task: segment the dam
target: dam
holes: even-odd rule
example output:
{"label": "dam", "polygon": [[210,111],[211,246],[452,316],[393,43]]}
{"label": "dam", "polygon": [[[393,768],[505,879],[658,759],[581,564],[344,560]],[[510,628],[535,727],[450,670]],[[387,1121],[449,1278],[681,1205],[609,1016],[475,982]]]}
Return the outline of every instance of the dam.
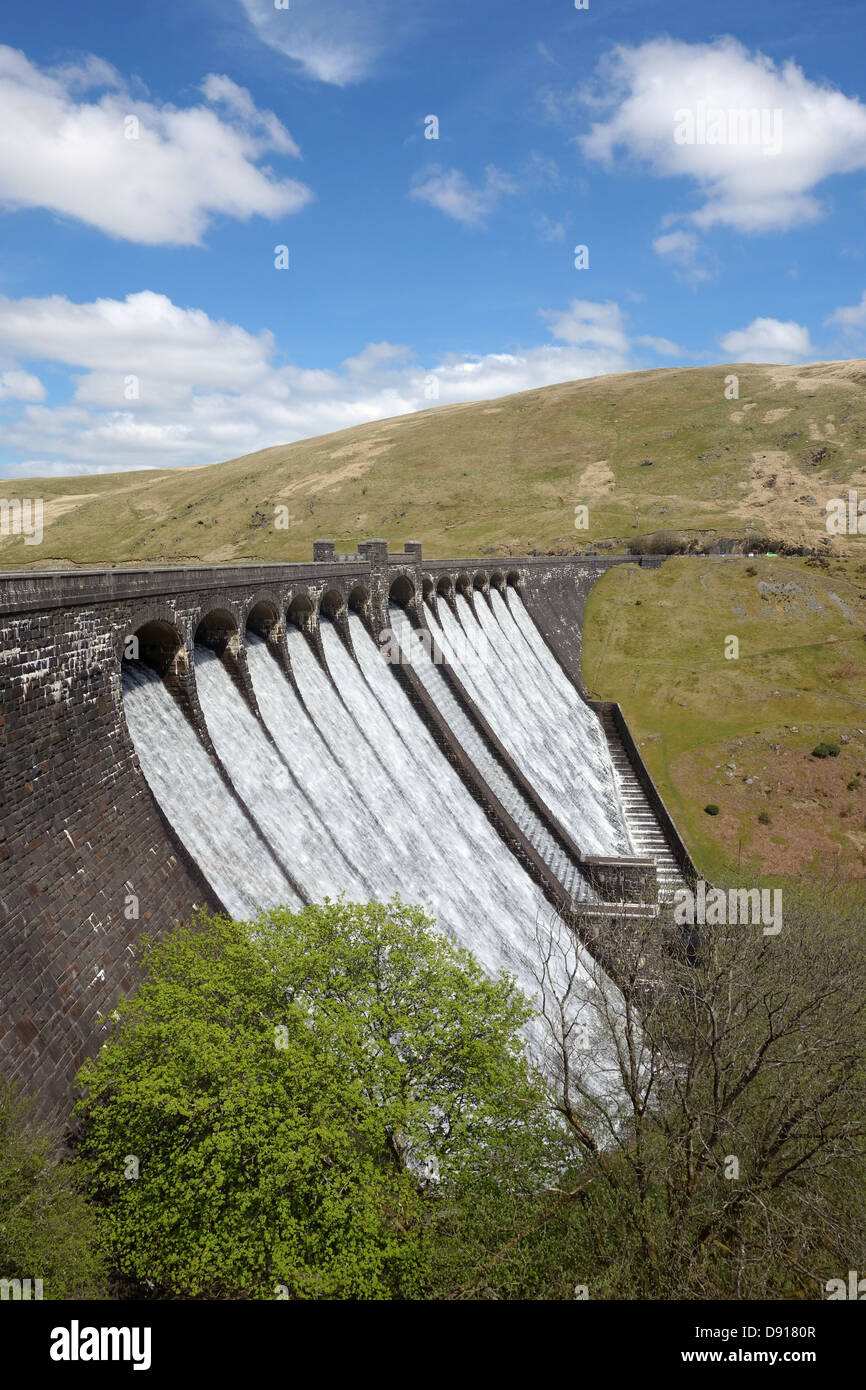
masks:
{"label": "dam", "polygon": [[532,994],[532,935],[537,921],[555,912],[576,929],[603,965],[605,917],[655,911],[678,883],[696,878],[694,865],[644,765],[619,705],[589,701],[580,676],[583,608],[593,583],[613,563],[659,564],[660,560],[625,556],[428,561],[413,541],[397,554],[374,539],[339,557],[331,541],[316,542],[313,563],[18,573],[0,579],[3,783],[0,898],[2,929],[0,1065],[54,1116],[66,1115],[76,1069],[99,1045],[104,1019],[136,984],[135,942],[189,919],[200,905],[243,919],[281,903],[295,909],[328,896],[364,901],[399,896],[425,907],[444,931],[491,972],[506,969]]}

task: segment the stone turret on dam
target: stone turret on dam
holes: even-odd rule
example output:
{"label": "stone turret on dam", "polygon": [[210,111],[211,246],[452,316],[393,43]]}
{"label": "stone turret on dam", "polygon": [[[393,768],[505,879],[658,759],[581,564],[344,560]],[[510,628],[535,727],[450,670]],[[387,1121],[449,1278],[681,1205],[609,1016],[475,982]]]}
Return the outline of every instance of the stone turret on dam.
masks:
{"label": "stone turret on dam", "polygon": [[[252,905],[301,904],[331,891],[370,896],[426,894],[444,929],[477,951],[486,968],[524,969],[519,917],[549,909],[601,919],[615,906],[645,904],[695,870],[616,705],[589,705],[581,684],[581,633],[586,595],[605,569],[635,557],[428,560],[412,541],[398,554],[372,539],[347,556],[317,541],[313,563],[15,573],[0,578],[0,742],[3,764],[0,906],[2,925],[0,1066],[57,1118],[68,1113],[76,1069],[99,1045],[102,1020],[136,984],[136,943],[191,918],[199,906],[238,915]],[[463,638],[486,643],[490,658],[479,666],[458,650]],[[380,661],[383,634],[392,632],[399,660]],[[637,803],[650,838],[637,836],[630,811]]]}

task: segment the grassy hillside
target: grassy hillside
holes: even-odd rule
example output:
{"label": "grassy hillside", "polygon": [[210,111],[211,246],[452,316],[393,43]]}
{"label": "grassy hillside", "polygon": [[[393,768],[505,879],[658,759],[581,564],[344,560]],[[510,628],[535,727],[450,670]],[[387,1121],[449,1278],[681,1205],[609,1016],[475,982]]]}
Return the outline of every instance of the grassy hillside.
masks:
{"label": "grassy hillside", "polygon": [[[314,536],[334,537],[342,549],[353,549],[357,540],[379,534],[395,544],[418,538],[431,555],[460,556],[488,549],[505,554],[569,550],[606,537],[620,542],[659,529],[705,530],[735,536],[766,535],[781,546],[826,543],[824,503],[850,485],[866,488],[866,361],[794,367],[720,366],[631,373],[563,384],[488,402],[439,407],[204,467],[0,483],[3,497],[43,497],[46,515],[44,544],[26,547],[19,537],[0,538],[0,568],[114,563],[190,563],[309,558]],[[589,531],[574,531],[574,508],[589,506]],[[725,378],[735,372],[739,379],[739,400],[725,400]],[[275,507],[288,507],[289,529],[274,529]]]}
{"label": "grassy hillside", "polygon": [[[620,700],[646,762],[704,875],[718,882],[731,882],[731,875],[774,875],[782,879],[827,874],[866,880],[866,564],[859,560],[684,558],[669,559],[661,570],[646,571],[627,564],[608,571],[593,589],[587,608],[583,661],[584,680],[595,697]],[[823,739],[839,745],[839,756],[817,759],[811,752]],[[726,638],[739,637],[739,658],[725,659]],[[703,808],[715,802],[719,815],[708,816]]]}

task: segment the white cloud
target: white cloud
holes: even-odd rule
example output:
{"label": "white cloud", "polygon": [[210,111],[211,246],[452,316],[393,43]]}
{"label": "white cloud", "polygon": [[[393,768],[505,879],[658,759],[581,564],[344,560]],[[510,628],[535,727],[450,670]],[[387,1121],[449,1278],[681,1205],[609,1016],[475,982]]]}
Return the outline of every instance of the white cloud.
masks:
{"label": "white cloud", "polygon": [[[418,363],[409,347],[383,342],[368,345],[333,371],[281,364],[272,334],[251,334],[238,325],[215,321],[199,310],[181,308],[162,295],[142,291],[125,299],[75,304],[62,297],[14,301],[0,298],[0,352],[7,360],[44,361],[66,370],[72,397],[61,404],[39,404],[35,395],[19,406],[5,408],[3,446],[20,460],[3,470],[5,477],[209,463],[258,449],[443,404],[484,399],[569,380],[626,370],[631,366],[630,345],[618,305],[574,300],[564,311],[541,313],[555,342],[504,352],[445,355],[428,367]],[[128,378],[135,377],[138,399],[127,399]]]}
{"label": "white cloud", "polygon": [[[608,111],[579,142],[586,156],[609,163],[618,149],[649,165],[657,176],[691,178],[705,198],[701,207],[684,218],[699,228],[725,224],[750,233],[795,226],[821,217],[823,209],[813,190],[830,176],[866,169],[866,105],[821,82],[810,81],[792,60],[778,66],[760,53],[752,54],[732,37],[697,45],[662,37],[635,47],[617,47],[600,66],[594,91],[583,96],[590,104]],[[730,121],[724,143],[678,143],[673,134],[685,110],[696,115],[701,102],[706,113],[715,107],[724,113],[755,110],[766,113],[766,124],[759,143],[732,143]],[[779,152],[773,153],[772,120],[774,111],[781,112]]]}
{"label": "white cloud", "polygon": [[792,321],[780,321],[776,319],[757,317],[745,329],[728,332],[719,339],[720,345],[732,361],[791,364],[814,355],[815,350],[810,340],[808,329]]}
{"label": "white cloud", "polygon": [[60,295],[15,300],[0,296],[0,346],[19,358],[47,361],[114,376],[116,380],[128,374],[169,383],[193,383],[213,389],[242,390],[256,383],[275,347],[270,333],[253,336],[241,327],[213,320],[202,310],[179,308],[165,295],[145,291],[128,295],[124,301],[102,299],[79,305]]}
{"label": "white cloud", "polygon": [[467,225],[480,225],[502,197],[516,192],[516,186],[512,179],[492,165],[487,165],[484,184],[474,188],[463,173],[456,169],[445,170],[440,166],[434,165],[415,175],[410,192],[410,197],[427,202],[447,215]]}
{"label": "white cloud", "polygon": [[266,143],[264,147],[295,157],[300,157],[300,148],[273,112],[258,110],[249,91],[241,87],[226,75],[208,74],[202,82],[201,89],[207,101],[214,105],[223,105],[237,116],[246,130],[253,134],[258,133]]}
{"label": "white cloud", "polygon": [[666,338],[649,335],[639,335],[635,342],[647,347],[659,355],[663,356],[678,357],[684,355],[681,346]]}
{"label": "white cloud", "polygon": [[[45,208],[96,227],[112,236],[143,244],[198,244],[214,215],[246,220],[255,214],[274,219],[300,210],[312,197],[310,190],[295,180],[278,178],[270,169],[257,167],[267,150],[296,157],[299,152],[293,138],[273,113],[257,109],[249,93],[224,76],[208,75],[201,86],[206,103],[184,108],[134,98],[110,66],[91,56],[76,66],[40,71],[22,52],[0,45],[0,203],[8,209]],[[80,93],[105,88],[99,96],[86,101]]]}
{"label": "white cloud", "polygon": [[566,181],[556,159],[533,150],[529,157],[521,166],[521,171],[526,180],[537,186],[558,188]]}
{"label": "white cloud", "polygon": [[563,221],[554,221],[545,214],[536,214],[533,218],[533,224],[541,237],[544,241],[551,242],[563,240],[566,234],[566,229]]}
{"label": "white cloud", "polygon": [[352,5],[343,0],[290,0],[290,6],[278,10],[273,0],[240,0],[241,5],[261,40],[297,63],[306,75],[321,82],[342,86],[361,81],[372,73],[384,55],[397,48],[431,19],[426,7],[408,5],[405,0],[367,0]]}
{"label": "white cloud", "polygon": [[411,348],[403,345],[396,345],[383,341],[384,342],[367,344],[361,352],[352,358],[345,359],[341,366],[353,376],[371,377],[379,372],[393,370],[396,366],[406,363],[412,356]]}
{"label": "white cloud", "polygon": [[680,229],[660,235],[653,240],[653,249],[661,256],[675,256],[679,258],[687,258],[693,256],[699,245],[697,236],[692,232]]}
{"label": "white cloud", "polygon": [[674,266],[676,278],[693,287],[711,278],[711,273],[703,261],[700,241],[695,231],[678,228],[672,231],[660,234],[652,243],[653,249],[660,257],[668,259]]}
{"label": "white cloud", "polygon": [[599,348],[603,350],[625,355],[628,351],[629,342],[625,331],[622,311],[614,301],[601,303],[573,299],[564,311],[541,311],[540,316],[547,324],[552,335],[559,340],[575,346]]}
{"label": "white cloud", "polygon": [[824,320],[825,325],[840,325],[847,328],[858,328],[866,326],[866,292],[865,290],[858,305],[838,308]]}
{"label": "white cloud", "polygon": [[45,397],[46,392],[43,384],[39,378],[28,372],[20,370],[11,370],[0,373],[0,401],[9,400],[32,402],[42,401]]}

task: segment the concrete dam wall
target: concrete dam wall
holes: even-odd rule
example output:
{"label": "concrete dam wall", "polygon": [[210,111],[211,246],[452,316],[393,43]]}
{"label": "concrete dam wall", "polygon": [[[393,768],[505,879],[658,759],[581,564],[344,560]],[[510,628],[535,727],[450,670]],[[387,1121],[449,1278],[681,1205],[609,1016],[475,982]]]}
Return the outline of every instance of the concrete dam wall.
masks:
{"label": "concrete dam wall", "polygon": [[329,894],[364,900],[399,895],[429,908],[442,928],[492,971],[507,968],[530,991],[532,932],[539,918],[554,911],[580,931],[602,964],[604,916],[615,910],[646,911],[694,869],[616,705],[590,705],[580,687],[580,648],[584,601],[600,573],[623,558],[425,561],[417,544],[390,555],[384,542],[370,541],[340,558],[329,541],[316,543],[313,564],[12,574],[0,580],[2,807],[0,814],[0,1070],[40,1097],[45,1115],[68,1114],[75,1072],[100,1043],[102,1020],[136,984],[135,943],[141,934],[158,935],[203,905],[241,917],[283,903],[295,908]]}

